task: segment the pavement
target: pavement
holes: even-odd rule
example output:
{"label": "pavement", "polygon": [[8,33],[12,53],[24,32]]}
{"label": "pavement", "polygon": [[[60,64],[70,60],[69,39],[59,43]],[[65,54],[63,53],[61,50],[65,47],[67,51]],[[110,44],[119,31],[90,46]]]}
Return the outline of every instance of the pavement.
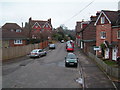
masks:
{"label": "pavement", "polygon": [[82,69],[82,73],[84,77],[83,76],[84,80],[84,87],[87,88],[117,88],[117,85],[116,87],[112,80],[107,77],[109,76],[105,76],[107,75],[97,66],[95,62],[86,55],[80,48],[76,46],[75,50],[76,49],[77,49],[75,53],[78,55],[80,65],[79,66],[80,69]]}

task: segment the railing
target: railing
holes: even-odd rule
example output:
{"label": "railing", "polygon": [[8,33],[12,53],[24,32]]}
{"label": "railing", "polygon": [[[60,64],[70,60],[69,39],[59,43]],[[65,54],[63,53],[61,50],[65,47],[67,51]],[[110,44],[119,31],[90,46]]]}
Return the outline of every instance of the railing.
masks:
{"label": "railing", "polygon": [[101,68],[110,76],[120,79],[120,68],[114,67],[108,65],[103,61],[101,59],[89,52],[88,54],[90,58],[94,60],[98,65],[100,68]]}

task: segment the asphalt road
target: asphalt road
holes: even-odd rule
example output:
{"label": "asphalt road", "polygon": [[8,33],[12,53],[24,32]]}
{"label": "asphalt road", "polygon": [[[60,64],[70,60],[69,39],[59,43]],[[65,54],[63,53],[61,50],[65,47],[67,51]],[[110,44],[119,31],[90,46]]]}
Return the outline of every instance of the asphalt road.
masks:
{"label": "asphalt road", "polygon": [[57,48],[54,50],[52,50],[46,49],[48,53],[47,56],[42,57],[40,58],[36,58],[34,59],[27,56],[8,62],[3,63],[3,83],[3,88],[115,88],[113,84],[109,79],[98,67],[94,62],[81,52],[79,48],[76,47],[74,52],[77,56],[79,59],[79,64],[77,68],[73,67],[67,67],[66,69],[65,65],[64,60],[67,53],[65,47],[65,43],[57,43]]}
{"label": "asphalt road", "polygon": [[36,58],[34,59],[27,56],[17,60],[11,61],[13,62],[8,62],[3,64],[3,88],[81,88],[81,85],[77,82],[76,81],[80,76],[79,72],[79,68],[71,67],[66,68],[64,62],[65,56],[67,53],[65,49],[65,44],[63,43],[58,43],[57,46],[57,48],[53,50],[47,50],[48,53],[47,56],[42,57],[40,58]]}

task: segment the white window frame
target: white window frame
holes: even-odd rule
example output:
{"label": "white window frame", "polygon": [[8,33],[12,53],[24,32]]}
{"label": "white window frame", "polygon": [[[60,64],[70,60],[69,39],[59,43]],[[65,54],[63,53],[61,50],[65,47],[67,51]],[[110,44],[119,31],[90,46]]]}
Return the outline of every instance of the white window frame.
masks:
{"label": "white window frame", "polygon": [[21,32],[21,30],[20,29],[16,29],[16,32]]}
{"label": "white window frame", "polygon": [[11,29],[11,32],[15,31],[13,30],[15,29]]}
{"label": "white window frame", "polygon": [[103,30],[100,34],[100,38],[102,39],[106,39],[106,32],[104,31]]}
{"label": "white window frame", "polygon": [[14,40],[14,44],[23,44],[22,41],[23,40]]}
{"label": "white window frame", "polygon": [[117,35],[117,39],[120,39],[120,30],[118,30]]}
{"label": "white window frame", "polygon": [[105,22],[105,17],[101,17],[101,24],[104,24]]}

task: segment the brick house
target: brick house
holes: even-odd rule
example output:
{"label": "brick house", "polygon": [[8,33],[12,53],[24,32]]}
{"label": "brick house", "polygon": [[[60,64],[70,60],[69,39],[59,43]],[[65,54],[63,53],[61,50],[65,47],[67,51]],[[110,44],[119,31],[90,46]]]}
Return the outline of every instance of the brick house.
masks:
{"label": "brick house", "polygon": [[80,33],[81,30],[86,27],[89,23],[89,21],[80,21],[76,22],[75,30],[76,32],[76,43],[82,50],[83,46],[82,46],[80,41],[82,40],[82,33]]}
{"label": "brick house", "polygon": [[[49,33],[53,30],[52,29],[51,19],[46,20],[48,21],[38,20],[32,20],[31,16],[29,19],[29,21],[30,22],[26,23],[24,30],[25,28],[25,32],[29,32],[27,34],[29,38],[38,39],[40,39],[46,36],[46,38],[51,34]],[[43,36],[43,34],[44,34],[44,35]],[[42,37],[41,38],[41,36],[42,36]]]}
{"label": "brick house", "polygon": [[91,16],[90,19],[92,20],[84,22],[82,21],[83,22],[79,23],[80,25],[78,28],[78,25],[76,29],[78,29],[77,32],[78,30],[77,35],[77,41],[79,37],[79,42],[77,42],[81,44],[79,44],[80,46],[80,47],[85,53],[90,52],[95,53],[95,51],[93,49],[94,45],[95,47],[96,41],[96,26],[95,28],[94,24],[96,20],[97,16]]}
{"label": "brick house", "polygon": [[26,45],[26,39],[28,38],[23,35],[23,30],[22,29],[18,24],[14,23],[7,23],[3,25],[2,28],[2,47],[4,47],[9,48],[7,47],[21,46]]}
{"label": "brick house", "polygon": [[104,58],[105,59],[115,60],[116,61],[118,56],[120,56],[120,23],[119,16],[118,18],[119,13],[118,11],[114,11],[102,10],[100,13],[100,14],[95,23],[96,29],[96,46],[100,47],[100,50],[96,52],[97,56],[98,56],[102,55]]}

